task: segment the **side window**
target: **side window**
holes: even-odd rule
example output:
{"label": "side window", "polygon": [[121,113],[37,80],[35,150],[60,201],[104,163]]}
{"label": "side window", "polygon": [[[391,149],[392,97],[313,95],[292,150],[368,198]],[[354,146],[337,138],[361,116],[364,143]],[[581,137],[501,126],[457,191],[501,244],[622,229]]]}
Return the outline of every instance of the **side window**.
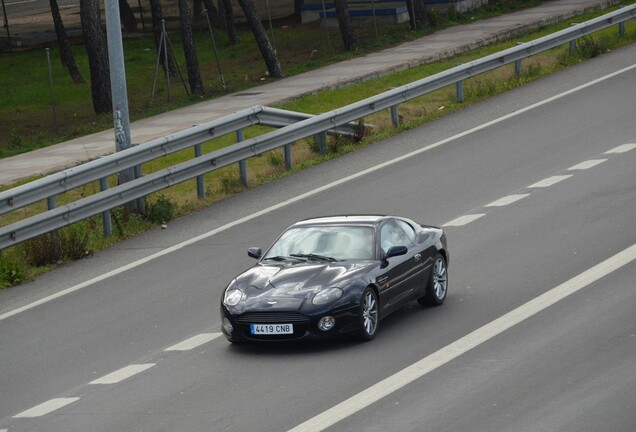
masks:
{"label": "side window", "polygon": [[396,224],[402,228],[407,239],[407,244],[413,243],[416,234],[415,231],[411,225],[401,220],[396,220]]}
{"label": "side window", "polygon": [[[405,224],[410,230],[412,232],[407,233],[401,225],[397,223],[401,221],[391,221],[382,226],[380,233],[380,240],[382,249],[385,253],[393,246],[408,246],[411,242],[414,235],[412,228]],[[409,240],[409,234],[411,237]]]}

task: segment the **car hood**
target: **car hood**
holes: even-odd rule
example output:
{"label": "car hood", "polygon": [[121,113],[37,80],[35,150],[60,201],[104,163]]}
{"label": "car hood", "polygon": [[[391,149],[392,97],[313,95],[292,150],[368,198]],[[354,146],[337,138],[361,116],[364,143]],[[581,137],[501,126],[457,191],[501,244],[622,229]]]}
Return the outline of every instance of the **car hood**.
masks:
{"label": "car hood", "polygon": [[367,268],[374,265],[370,260],[363,262],[312,262],[292,264],[283,263],[269,264],[258,264],[240,275],[236,280],[238,287],[246,293],[246,306],[262,306],[266,304],[293,307],[299,307],[305,299],[311,299],[319,291],[324,288],[337,287],[345,289],[356,279],[366,272]]}

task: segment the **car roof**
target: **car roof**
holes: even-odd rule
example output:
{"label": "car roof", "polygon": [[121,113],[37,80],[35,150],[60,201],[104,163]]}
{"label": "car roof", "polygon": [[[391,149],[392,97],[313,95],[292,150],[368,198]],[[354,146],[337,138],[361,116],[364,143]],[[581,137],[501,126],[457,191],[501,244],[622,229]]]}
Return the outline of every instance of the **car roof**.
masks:
{"label": "car roof", "polygon": [[312,225],[325,224],[359,224],[372,225],[376,223],[380,220],[389,217],[384,215],[339,215],[333,216],[316,217],[303,220],[292,225],[295,226]]}

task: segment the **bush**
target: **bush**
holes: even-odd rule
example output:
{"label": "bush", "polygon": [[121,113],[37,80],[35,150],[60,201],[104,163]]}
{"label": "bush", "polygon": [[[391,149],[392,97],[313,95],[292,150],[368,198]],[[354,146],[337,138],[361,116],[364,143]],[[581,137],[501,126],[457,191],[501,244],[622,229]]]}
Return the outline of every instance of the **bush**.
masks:
{"label": "bush", "polygon": [[150,221],[157,224],[163,224],[173,219],[176,211],[176,205],[168,198],[164,195],[160,194],[155,201],[148,204],[146,210],[145,218]]}
{"label": "bush", "polygon": [[22,251],[25,259],[28,264],[35,267],[41,267],[57,263],[62,260],[62,254],[61,243],[59,233],[53,232],[54,233],[45,234],[27,241],[22,244]]}
{"label": "bush", "polygon": [[0,285],[5,285],[10,286],[20,284],[25,278],[24,272],[20,266],[12,262],[10,262],[4,259],[0,259]]}
{"label": "bush", "polygon": [[80,224],[78,224],[65,230],[60,238],[62,254],[66,259],[75,260],[84,258],[92,254],[92,251],[88,248],[89,239],[88,232],[86,232]]}

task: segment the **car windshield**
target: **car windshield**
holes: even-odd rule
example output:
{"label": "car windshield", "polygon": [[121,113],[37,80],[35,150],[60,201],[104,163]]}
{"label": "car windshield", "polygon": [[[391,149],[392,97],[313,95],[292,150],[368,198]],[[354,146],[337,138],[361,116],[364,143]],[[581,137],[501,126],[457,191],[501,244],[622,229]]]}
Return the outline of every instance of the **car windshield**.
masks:
{"label": "car windshield", "polygon": [[373,259],[373,251],[374,237],[372,228],[363,226],[311,226],[291,228],[287,231],[274,243],[263,259],[280,259],[280,257],[295,257],[313,260],[368,260]]}

